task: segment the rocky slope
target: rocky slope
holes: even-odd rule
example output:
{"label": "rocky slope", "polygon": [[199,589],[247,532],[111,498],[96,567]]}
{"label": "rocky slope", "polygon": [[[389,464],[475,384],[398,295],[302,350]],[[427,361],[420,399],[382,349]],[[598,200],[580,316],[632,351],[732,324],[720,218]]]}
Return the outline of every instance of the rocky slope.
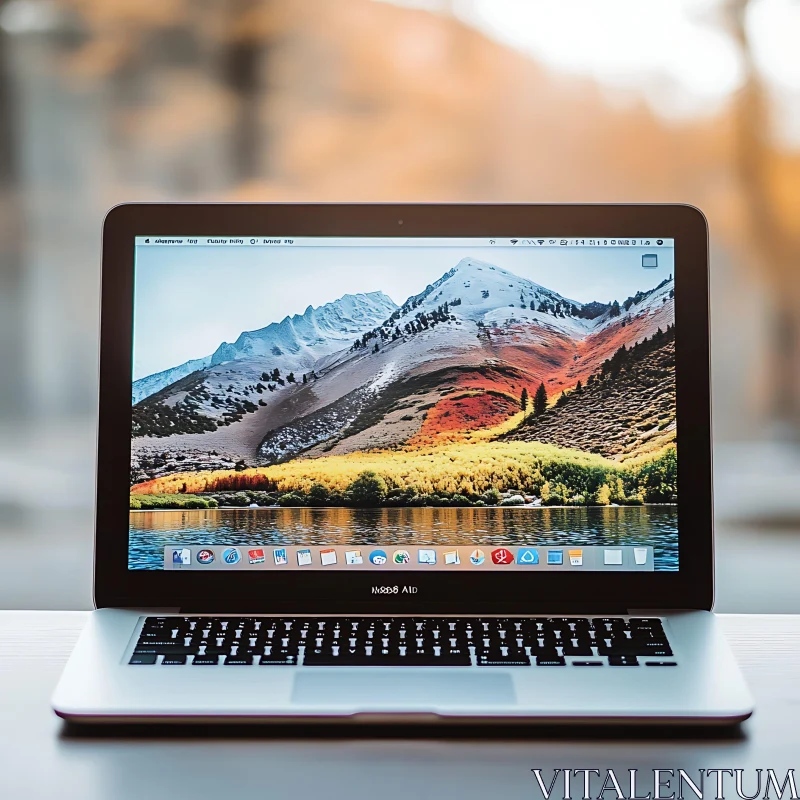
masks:
{"label": "rocky slope", "polygon": [[540,416],[530,415],[523,425],[502,437],[506,440],[535,441],[592,452],[617,460],[657,449],[676,438],[675,378],[675,347],[674,326],[629,349],[620,350],[579,390],[573,390]]}

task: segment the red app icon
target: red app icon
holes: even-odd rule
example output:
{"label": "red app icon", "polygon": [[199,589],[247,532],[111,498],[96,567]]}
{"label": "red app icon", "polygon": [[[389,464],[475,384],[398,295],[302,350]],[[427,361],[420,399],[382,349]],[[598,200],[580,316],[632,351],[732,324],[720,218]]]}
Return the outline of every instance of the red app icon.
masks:
{"label": "red app icon", "polygon": [[252,549],[248,551],[249,563],[252,564],[259,564],[265,562],[265,555],[263,549],[259,548],[260,549]]}
{"label": "red app icon", "polygon": [[492,562],[499,565],[506,565],[514,563],[514,556],[512,552],[505,548],[498,548],[500,549],[493,550],[491,554]]}

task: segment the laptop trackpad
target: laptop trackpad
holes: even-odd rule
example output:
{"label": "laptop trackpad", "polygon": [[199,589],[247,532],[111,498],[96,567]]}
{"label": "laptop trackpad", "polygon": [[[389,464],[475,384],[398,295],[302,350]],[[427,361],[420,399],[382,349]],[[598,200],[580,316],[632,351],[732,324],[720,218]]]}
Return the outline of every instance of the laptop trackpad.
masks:
{"label": "laptop trackpad", "polygon": [[302,671],[294,676],[292,702],[302,705],[374,708],[464,706],[486,706],[513,705],[516,699],[511,676],[503,673],[477,673],[470,669],[419,672],[415,670],[357,670],[335,669],[322,672]]}

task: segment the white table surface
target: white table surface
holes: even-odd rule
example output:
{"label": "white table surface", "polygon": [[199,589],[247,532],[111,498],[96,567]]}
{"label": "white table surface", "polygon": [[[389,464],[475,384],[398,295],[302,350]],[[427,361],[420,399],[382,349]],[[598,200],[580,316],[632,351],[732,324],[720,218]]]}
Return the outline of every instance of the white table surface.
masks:
{"label": "white table surface", "polygon": [[0,796],[1,800],[75,799],[246,798],[407,798],[541,798],[530,769],[563,767],[625,770],[663,768],[773,768],[784,773],[790,767],[800,770],[800,732],[795,715],[800,709],[800,615],[721,615],[723,626],[756,700],[756,714],[742,726],[730,730],[490,729],[470,730],[419,728],[399,733],[397,729],[324,730],[313,728],[94,728],[86,730],[66,725],[52,713],[48,701],[62,668],[86,618],[86,612],[0,612]]}

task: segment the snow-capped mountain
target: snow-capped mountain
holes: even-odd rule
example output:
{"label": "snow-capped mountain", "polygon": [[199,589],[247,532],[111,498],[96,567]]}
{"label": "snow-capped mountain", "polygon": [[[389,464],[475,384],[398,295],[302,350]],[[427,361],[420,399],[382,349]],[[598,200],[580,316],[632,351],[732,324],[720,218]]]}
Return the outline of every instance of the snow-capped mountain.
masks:
{"label": "snow-capped mountain", "polygon": [[202,358],[191,360],[172,368],[146,376],[133,382],[132,389],[132,403],[135,404],[195,371],[209,366],[211,362],[211,355]]}
{"label": "snow-capped mountain", "polygon": [[[212,355],[188,361],[180,365],[135,381],[132,396],[134,404],[159,391],[195,371],[224,364],[233,361],[268,361],[270,369],[277,368],[284,372],[309,369],[322,357],[348,346],[355,337],[377,325],[398,307],[384,292],[378,292],[346,294],[337,300],[316,308],[309,305],[303,314],[297,314],[257,330],[242,332],[234,343],[222,342]],[[266,364],[261,364],[261,369],[248,371],[257,379]]]}
{"label": "snow-capped mountain", "polygon": [[597,325],[596,321],[579,317],[582,305],[536,283],[497,266],[474,258],[465,258],[421,294],[410,297],[400,308],[400,320],[413,319],[419,312],[428,313],[447,302],[450,312],[461,318],[490,325],[504,322],[509,319],[528,322],[544,322],[573,335],[583,335]]}
{"label": "snow-capped mountain", "polygon": [[317,359],[351,342],[354,337],[383,319],[398,307],[384,292],[376,292],[353,295],[347,294],[335,301],[316,308],[309,306],[304,313],[284,318],[280,323],[273,323],[261,329],[242,333],[233,344],[223,342],[211,357],[211,364],[216,365],[229,361],[262,356],[278,357],[289,356],[297,362],[297,368],[304,366],[311,367]]}

